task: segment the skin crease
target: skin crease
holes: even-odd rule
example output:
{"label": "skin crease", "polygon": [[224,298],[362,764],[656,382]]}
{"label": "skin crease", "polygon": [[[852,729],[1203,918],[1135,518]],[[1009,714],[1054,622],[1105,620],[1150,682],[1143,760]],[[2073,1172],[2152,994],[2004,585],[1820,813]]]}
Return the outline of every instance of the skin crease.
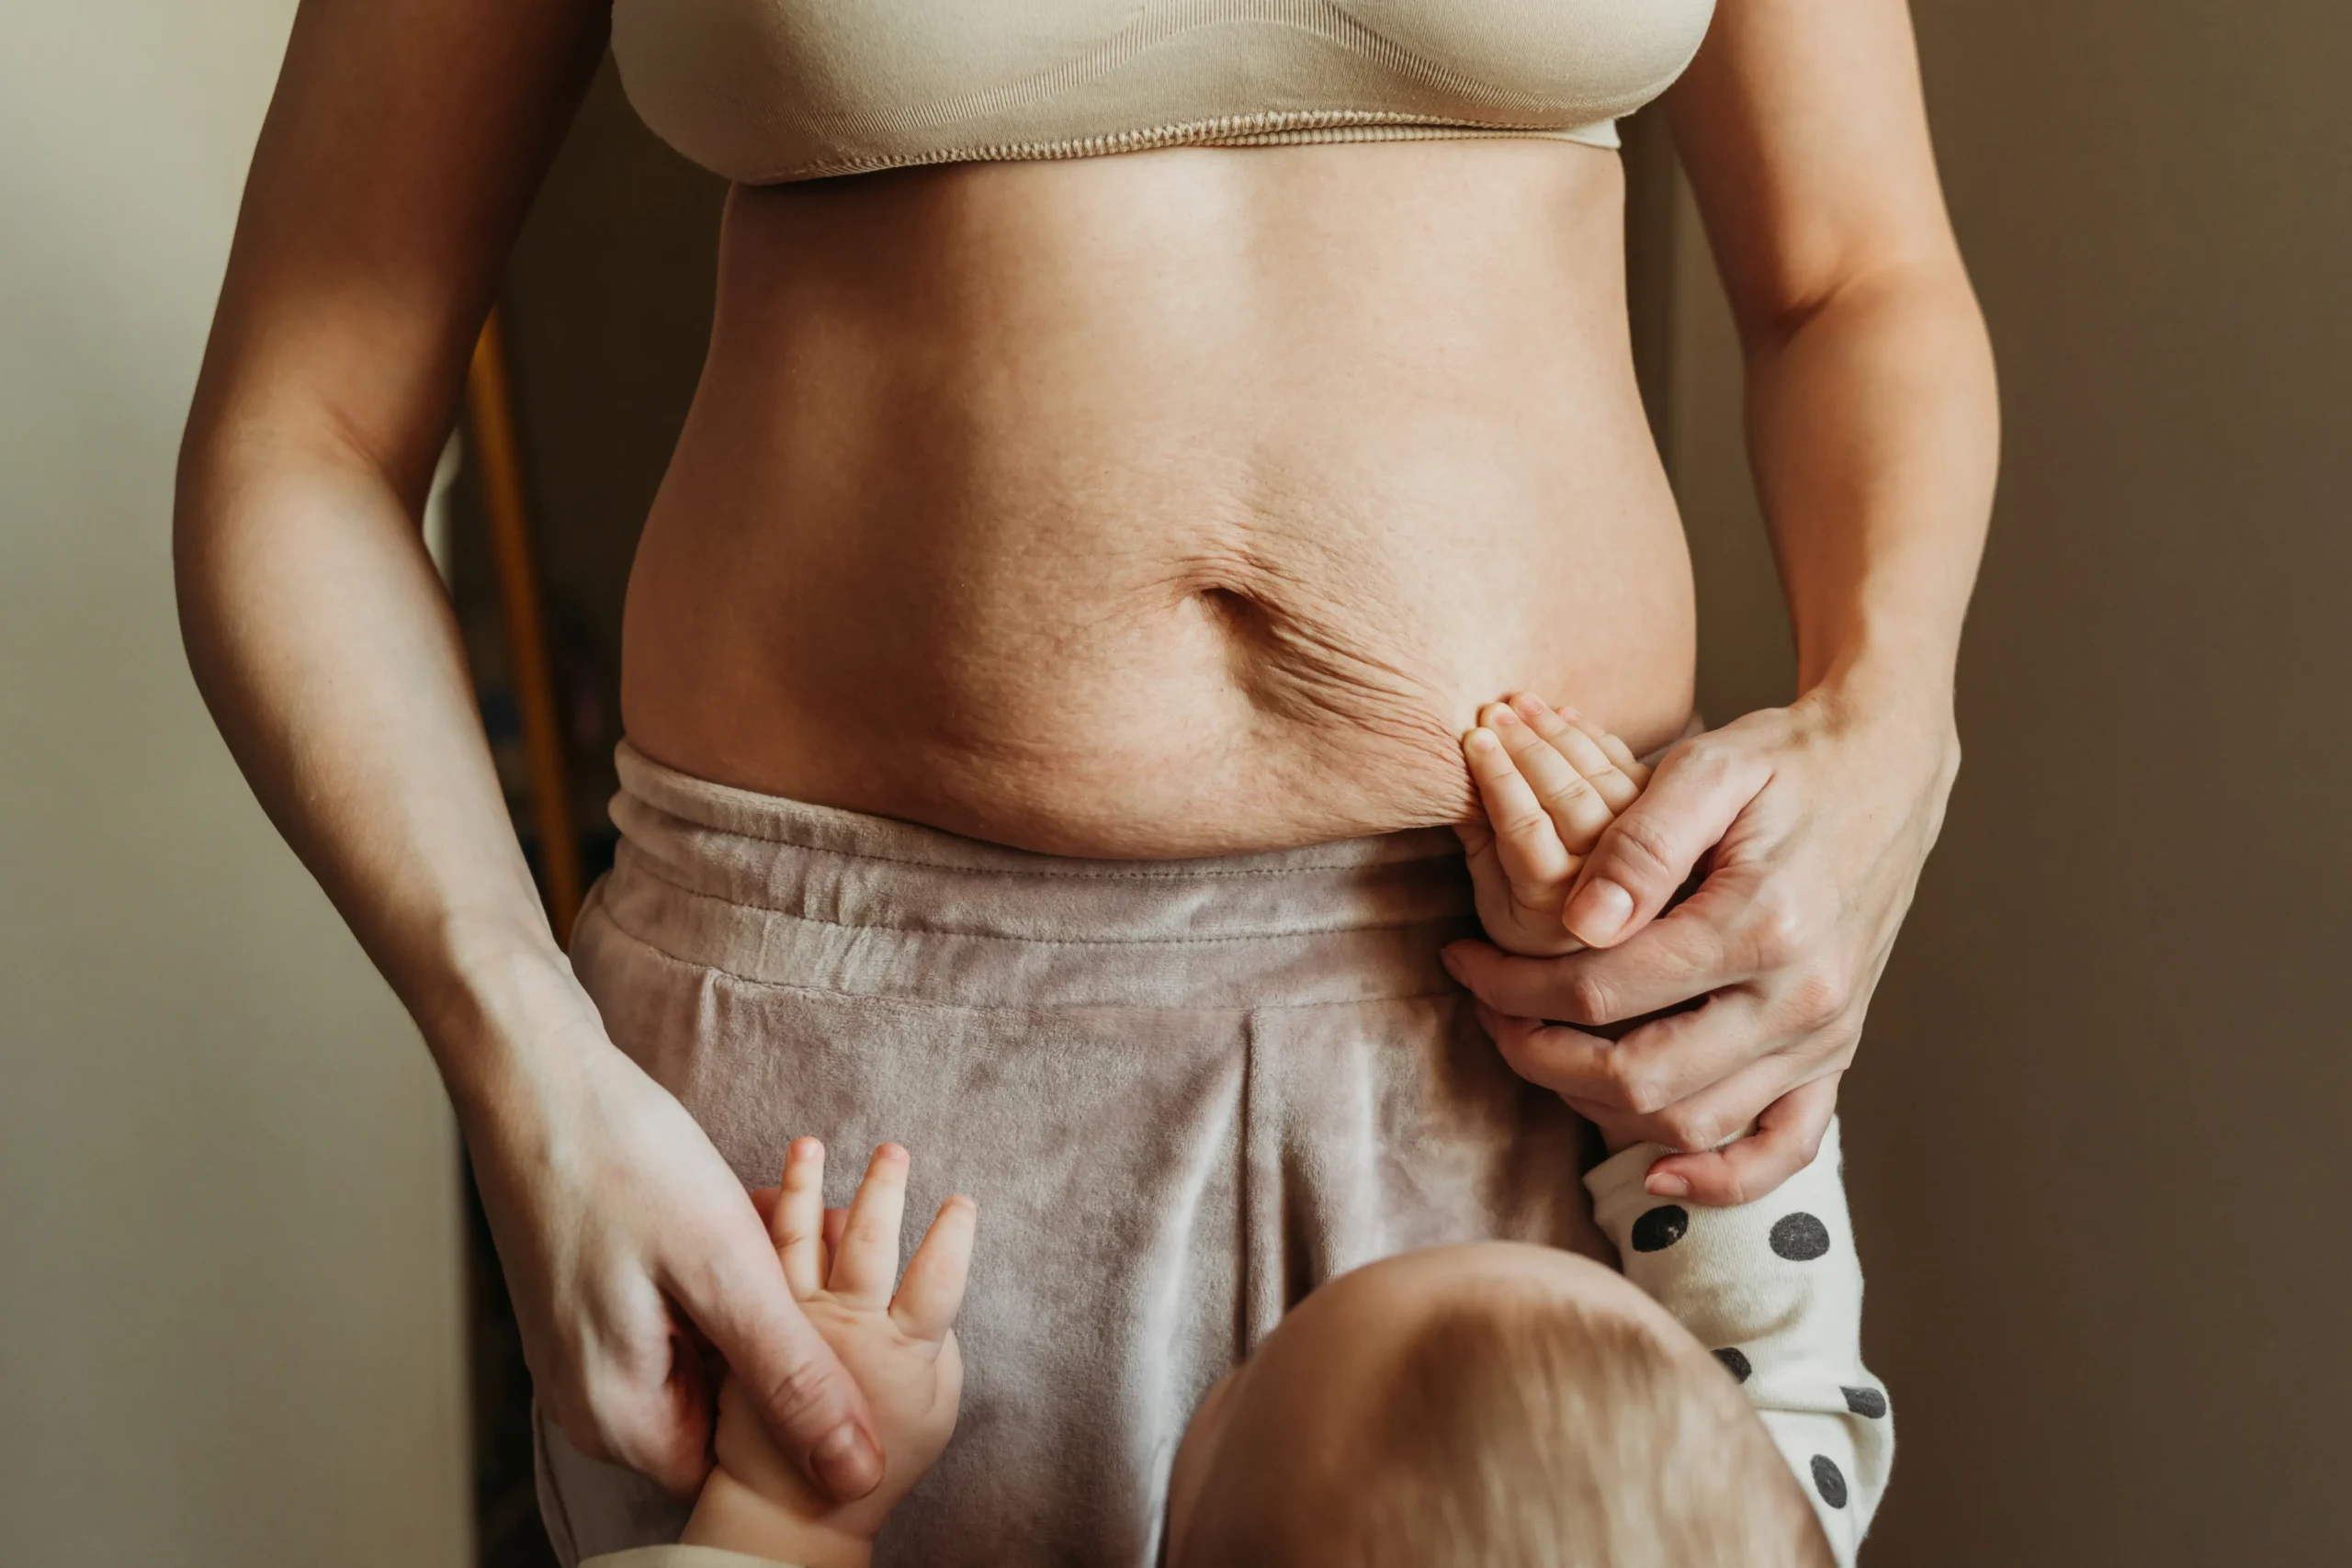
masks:
{"label": "skin crease", "polygon": [[[693,772],[1039,847],[1143,856],[1256,848],[1453,819],[1471,799],[1455,739],[1481,701],[1533,689],[1645,747],[1680,728],[1692,679],[1689,570],[1626,366],[1616,164],[1589,147],[1472,141],[1184,152],[843,179],[732,200],[711,362],[631,586],[623,685],[629,731],[651,754]],[[453,620],[414,523],[520,217],[599,57],[607,16],[591,0],[304,0],[255,160],[184,447],[174,535],[184,631],[197,681],[257,795],[418,1021],[466,1133],[546,1412],[577,1446],[689,1489],[707,1469],[711,1404],[699,1345],[718,1349],[786,1450],[846,1497],[879,1476],[866,1403],[787,1292],[743,1190],[676,1102],[614,1048],[549,934],[491,767]],[[1811,1156],[1951,784],[1957,637],[1989,506],[1996,438],[1989,351],[1938,194],[1902,0],[1723,0],[1706,45],[1665,102],[1747,344],[1750,444],[1796,630],[1802,695],[1679,748],[1585,862],[1567,920],[1598,952],[1525,961],[1466,943],[1453,957],[1509,1060],[1612,1131],[1697,1151],[1761,1114],[1755,1137],[1660,1162],[1652,1188],[1730,1202],[1764,1192]],[[1581,1031],[1704,994],[1707,1005],[1606,1042]],[[1707,887],[1661,919],[1666,898],[1712,851]]]}

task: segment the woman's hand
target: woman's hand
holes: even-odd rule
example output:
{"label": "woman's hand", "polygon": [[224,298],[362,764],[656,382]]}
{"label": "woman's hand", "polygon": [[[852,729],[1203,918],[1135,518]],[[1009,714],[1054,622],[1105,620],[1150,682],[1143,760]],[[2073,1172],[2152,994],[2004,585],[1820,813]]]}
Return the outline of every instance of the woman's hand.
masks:
{"label": "woman's hand", "polygon": [[[1657,1162],[1646,1179],[1650,1192],[1727,1206],[1755,1200],[1811,1161],[1834,1110],[1838,1077],[1852,1060],[1868,1004],[1939,825],[1959,755],[1947,708],[1921,702],[1867,708],[1825,685],[1787,709],[1765,710],[1680,744],[1661,761],[1646,792],[1608,828],[1582,868],[1564,919],[1593,951],[1551,959],[1513,958],[1479,941],[1447,949],[1448,968],[1479,998],[1481,1019],[1514,1068],[1600,1125],[1614,1145],[1652,1140],[1684,1152]],[[1676,1009],[1697,998],[1704,1002],[1640,1024],[1613,1041],[1586,1031]],[[1703,861],[1704,884],[1669,912],[1660,912]]]}
{"label": "woman's hand", "polygon": [[550,1417],[582,1453],[642,1472],[678,1494],[691,1494],[709,1470],[716,1371],[705,1363],[713,1349],[784,1451],[807,1456],[810,1478],[837,1498],[866,1495],[883,1478],[883,1460],[864,1394],[794,1299],[760,1213],[703,1131],[673,1097],[610,1043],[584,996],[566,1021],[504,1057],[522,1064],[488,1092],[460,1096],[460,1113],[482,1197],[513,1295],[537,1397]]}

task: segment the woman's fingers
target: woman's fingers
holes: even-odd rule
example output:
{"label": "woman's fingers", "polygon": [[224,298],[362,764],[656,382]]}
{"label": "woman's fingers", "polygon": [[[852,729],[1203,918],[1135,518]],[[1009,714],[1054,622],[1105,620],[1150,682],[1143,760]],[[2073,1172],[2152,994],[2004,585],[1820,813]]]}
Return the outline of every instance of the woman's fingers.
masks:
{"label": "woman's fingers", "polygon": [[1712,1150],[1668,1156],[1653,1164],[1645,1179],[1646,1190],[1659,1197],[1686,1197],[1705,1206],[1737,1206],[1770,1192],[1813,1162],[1834,1113],[1842,1073],[1835,1073],[1790,1089],[1759,1114],[1756,1132]]}
{"label": "woman's fingers", "polygon": [[1613,822],[1584,862],[1563,914],[1567,928],[1590,947],[1607,947],[1627,939],[1666,907],[1704,854],[1715,847],[1771,778],[1771,764],[1755,750],[1712,743],[1713,737],[1702,737],[1669,753],[1643,795]]}
{"label": "woman's fingers", "polygon": [[1818,1075],[1818,1070],[1795,1055],[1777,1053],[1758,1058],[1670,1105],[1650,1111],[1630,1111],[1606,1101],[1563,1095],[1574,1110],[1600,1124],[1619,1142],[1650,1142],[1687,1154],[1713,1150],[1755,1129],[1763,1110],[1791,1090]]}
{"label": "woman's fingers", "polygon": [[1471,992],[1503,1015],[1558,1021],[1590,1028],[1642,1018],[1754,977],[1755,969],[1716,919],[1726,895],[1705,888],[1620,948],[1544,959],[1507,954],[1487,942],[1467,938],[1449,945],[1441,955],[1450,974]]}
{"label": "woman's fingers", "polygon": [[904,1148],[892,1143],[876,1148],[851,1206],[833,1258],[827,1289],[850,1306],[878,1311],[888,1305],[897,1274],[909,1156]]}
{"label": "woman's fingers", "polygon": [[1757,978],[1762,968],[1748,903],[1736,879],[1720,873],[1689,899],[1618,946],[1577,956],[1582,963],[1555,977],[1553,990],[1566,1005],[1566,1010],[1546,1010],[1544,1015],[1589,1026],[1640,1018]]}
{"label": "woman's fingers", "polygon": [[974,1243],[978,1210],[970,1199],[957,1195],[945,1201],[910,1261],[891,1307],[892,1315],[903,1329],[919,1338],[935,1343],[943,1340],[952,1327],[963,1300]]}
{"label": "woman's fingers", "polygon": [[767,1217],[770,1237],[775,1244],[788,1288],[797,1301],[813,1297],[824,1289],[827,1269],[823,1240],[824,1208],[822,1188],[825,1162],[825,1146],[816,1138],[800,1138],[788,1147],[779,1194]]}
{"label": "woman's fingers", "polygon": [[[1588,852],[1614,816],[1614,809],[1579,768],[1576,760],[1538,732],[1514,706],[1498,704],[1487,709],[1490,726],[1549,818],[1559,841],[1571,856]],[[1555,720],[1555,728],[1574,736],[1592,761],[1611,773],[1615,772],[1591,741]]]}
{"label": "woman's fingers", "polygon": [[1561,841],[1553,820],[1494,730],[1482,727],[1472,731],[1464,742],[1465,756],[1493,833],[1498,859],[1518,901],[1532,908],[1544,908],[1574,873],[1576,863]]}
{"label": "woman's fingers", "polygon": [[1582,1016],[1575,997],[1573,972],[1565,967],[1566,959],[1530,957],[1509,953],[1479,938],[1464,938],[1442,949],[1440,957],[1451,976],[1477,999],[1502,1017],[1530,1020],[1558,1020],[1587,1025],[1609,1021]]}
{"label": "woman's fingers", "polygon": [[616,1336],[587,1347],[587,1359],[570,1379],[548,1380],[541,1397],[548,1416],[574,1448],[590,1458],[636,1470],[679,1496],[691,1496],[708,1471],[712,1387],[690,1329],[682,1325],[651,1281],[640,1277],[622,1299],[607,1304],[620,1309],[625,1321],[606,1324]]}
{"label": "woman's fingers", "polygon": [[[1479,1003],[1478,1017],[1516,1074],[1579,1105],[1615,1112],[1611,1129],[1637,1125],[1642,1135],[1682,1148],[1703,1147],[1739,1132],[1803,1068],[1794,1063],[1781,1063],[1776,1077],[1741,1107],[1718,1108],[1704,1093],[1720,1086],[1732,1090],[1757,1064],[1753,1044],[1760,1004],[1736,992],[1713,996],[1701,1008],[1657,1020],[1612,1041],[1558,1024],[1501,1015]],[[1701,1114],[1721,1109],[1724,1118],[1702,1121]]]}

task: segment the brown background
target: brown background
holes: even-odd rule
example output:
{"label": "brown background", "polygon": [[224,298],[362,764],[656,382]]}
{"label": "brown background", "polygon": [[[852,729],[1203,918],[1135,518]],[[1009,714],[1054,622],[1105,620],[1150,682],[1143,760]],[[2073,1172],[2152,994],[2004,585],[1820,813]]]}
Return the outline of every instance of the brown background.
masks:
{"label": "brown background", "polygon": [[[2344,983],[2352,935],[2352,641],[2346,634],[2352,549],[2352,143],[2341,80],[2352,24],[2334,6],[1935,0],[1917,8],[1928,94],[1953,212],[1996,339],[2008,432],[2000,502],[1962,676],[1965,770],[1847,1095],[1851,1177],[1871,1278],[1869,1348],[1903,1416],[1900,1476],[1869,1555],[1876,1564],[2238,1564],[2352,1561],[2352,1523],[2340,1501],[2352,1374],[2345,1302],[2352,1190]],[[665,155],[634,123],[608,80],[599,85],[515,261],[512,303],[556,587],[584,624],[609,627],[628,547],[690,390],[707,318],[717,184]],[[1787,635],[1739,445],[1736,347],[1692,215],[1653,143],[1635,150],[1637,307],[1645,371],[1692,538],[1702,603],[1702,705],[1715,716],[1785,699],[1792,680]]]}
{"label": "brown background", "polygon": [[1854,1174],[1873,1256],[1873,1349],[1905,1400],[1906,1461],[1879,1562],[2278,1564],[2352,1562],[2352,1517],[2345,1507],[2352,1168],[2343,1125],[2352,1085],[2345,949],[2352,940],[2352,647],[2344,604],[2352,569],[2352,133],[2344,118],[2352,12],[2307,0],[2254,6],[1944,0],[1919,7],[1928,85],[1953,209],[2000,351],[2009,435],[2002,495],[1964,664],[1960,713],[1969,757],[1948,828],[1877,1009],[1870,1058],[1852,1093]]}
{"label": "brown background", "polygon": [[[1956,223],[1992,325],[2002,370],[2007,445],[1995,531],[1972,618],[1959,698],[1967,763],[1848,1093],[1850,1173],[1871,1280],[1869,1348],[1904,1417],[1899,1476],[1871,1556],[1875,1563],[2275,1564],[2352,1562],[2352,1522],[2342,1502],[2352,1363],[2346,1332],[2352,1167],[2341,1124],[2352,1083],[2345,981],[2352,925],[2352,649],[2344,602],[2352,570],[2352,142],[2342,111],[2352,22],[2342,7],[1939,0],[1917,6],[1931,112]],[[1701,562],[1705,701],[1724,713],[1773,699],[1789,679],[1738,456],[1734,349],[1691,245],[1679,254],[1673,461]]]}

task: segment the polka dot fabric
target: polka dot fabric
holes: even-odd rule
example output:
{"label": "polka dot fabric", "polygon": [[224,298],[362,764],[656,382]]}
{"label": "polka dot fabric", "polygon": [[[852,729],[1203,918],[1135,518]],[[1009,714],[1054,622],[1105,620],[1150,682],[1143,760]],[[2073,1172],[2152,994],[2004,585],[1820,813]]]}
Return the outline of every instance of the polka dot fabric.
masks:
{"label": "polka dot fabric", "polygon": [[1890,1405],[1883,1386],[1861,1364],[1859,1343],[1862,1282],[1842,1184],[1839,1126],[1834,1120],[1815,1161],[1763,1201],[1733,1210],[1666,1203],[1645,1194],[1641,1183],[1649,1165],[1664,1152],[1657,1145],[1638,1145],[1615,1155],[1587,1177],[1598,1220],[1618,1247],[1625,1274],[1663,1305],[1708,1348],[1753,1404],[1815,1510],[1840,1564],[1850,1566],[1885,1486],[1894,1449]]}

